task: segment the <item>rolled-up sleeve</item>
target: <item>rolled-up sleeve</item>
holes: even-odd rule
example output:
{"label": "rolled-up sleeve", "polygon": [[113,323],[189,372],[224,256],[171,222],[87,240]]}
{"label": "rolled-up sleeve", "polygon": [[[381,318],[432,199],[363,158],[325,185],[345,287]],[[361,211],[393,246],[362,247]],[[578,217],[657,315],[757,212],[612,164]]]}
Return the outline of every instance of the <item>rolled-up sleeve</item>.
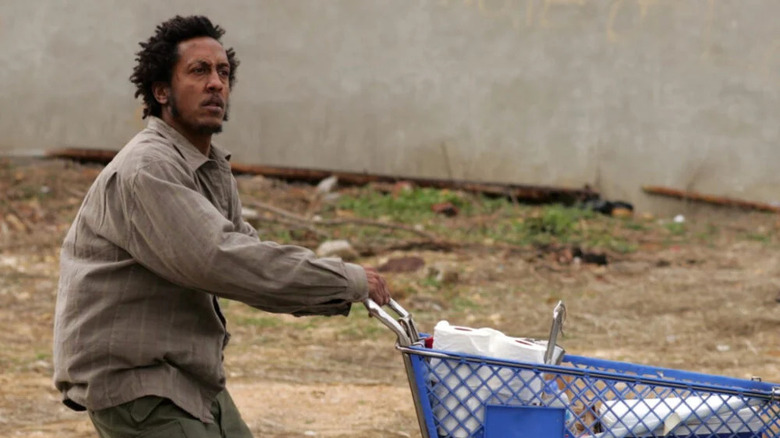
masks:
{"label": "rolled-up sleeve", "polygon": [[317,258],[312,251],[301,247],[260,241],[253,233],[249,233],[226,218],[209,200],[196,190],[191,177],[185,170],[167,162],[154,162],[138,169],[127,182],[125,189],[130,191],[127,215],[130,224],[126,247],[135,260],[154,273],[174,283],[190,288],[206,291],[218,296],[239,301],[266,311],[299,315],[316,314],[348,314],[351,302],[364,300],[368,294],[366,275],[362,267],[332,258]]}

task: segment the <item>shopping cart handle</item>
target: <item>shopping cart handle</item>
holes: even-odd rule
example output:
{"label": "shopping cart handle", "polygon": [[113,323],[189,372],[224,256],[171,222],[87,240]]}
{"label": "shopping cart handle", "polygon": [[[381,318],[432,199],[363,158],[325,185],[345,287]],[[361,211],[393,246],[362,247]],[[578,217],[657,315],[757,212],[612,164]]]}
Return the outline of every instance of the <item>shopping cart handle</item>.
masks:
{"label": "shopping cart handle", "polygon": [[367,309],[370,315],[376,318],[396,334],[400,346],[408,347],[419,341],[419,335],[410,313],[408,312],[394,300],[390,299],[388,305],[393,311],[399,315],[397,321],[372,299],[368,298],[362,302]]}

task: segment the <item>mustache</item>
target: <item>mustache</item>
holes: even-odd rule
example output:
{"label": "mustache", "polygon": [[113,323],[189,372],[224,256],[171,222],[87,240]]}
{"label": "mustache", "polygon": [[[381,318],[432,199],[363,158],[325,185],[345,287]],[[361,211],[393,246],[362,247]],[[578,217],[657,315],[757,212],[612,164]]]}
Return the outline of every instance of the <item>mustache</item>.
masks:
{"label": "mustache", "polygon": [[218,106],[224,109],[225,107],[225,101],[219,96],[212,96],[200,104],[203,106],[215,105]]}

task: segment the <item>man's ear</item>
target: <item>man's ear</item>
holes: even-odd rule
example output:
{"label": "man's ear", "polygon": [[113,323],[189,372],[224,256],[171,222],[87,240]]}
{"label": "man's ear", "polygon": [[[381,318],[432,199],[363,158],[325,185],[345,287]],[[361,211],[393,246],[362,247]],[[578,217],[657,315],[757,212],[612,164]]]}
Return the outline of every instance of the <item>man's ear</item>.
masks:
{"label": "man's ear", "polygon": [[169,85],[163,82],[156,82],[152,84],[152,91],[155,99],[158,103],[165,106],[168,102],[169,97],[170,89]]}

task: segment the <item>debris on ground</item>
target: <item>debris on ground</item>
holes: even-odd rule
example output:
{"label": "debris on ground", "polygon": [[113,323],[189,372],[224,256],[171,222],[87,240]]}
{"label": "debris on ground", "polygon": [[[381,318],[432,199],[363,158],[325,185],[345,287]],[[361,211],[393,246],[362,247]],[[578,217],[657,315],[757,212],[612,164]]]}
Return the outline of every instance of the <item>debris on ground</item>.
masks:
{"label": "debris on ground", "polygon": [[[555,203],[570,205],[598,197],[598,193],[587,185],[580,189],[576,188],[533,185],[492,183],[447,180],[428,178],[411,178],[396,176],[309,169],[253,165],[231,162],[231,167],[236,174],[261,175],[265,177],[282,179],[286,181],[303,182],[314,184],[328,178],[335,178],[347,185],[364,186],[371,183],[395,183],[401,180],[406,184],[412,184],[417,187],[426,187],[440,189],[451,189],[494,196],[506,197],[518,201],[536,204]],[[69,159],[84,163],[88,162],[106,164],[111,161],[117,152],[109,150],[68,148],[48,150],[46,156],[52,158]]]}
{"label": "debris on ground", "polygon": [[439,203],[431,205],[431,209],[434,213],[443,215],[447,217],[453,217],[458,215],[459,209],[453,203],[449,202],[445,202],[443,203]]}
{"label": "debris on ground", "polygon": [[349,242],[345,240],[334,240],[332,241],[325,241],[317,248],[316,253],[319,257],[338,257],[346,261],[353,261],[358,259],[359,255],[357,252]]}
{"label": "debris on ground", "polygon": [[569,265],[592,264],[600,266],[604,266],[608,264],[607,254],[585,251],[580,246],[567,246],[561,247],[553,245],[542,245],[537,248],[537,258],[542,258],[553,261],[560,265]]}
{"label": "debris on ground", "polygon": [[255,209],[250,208],[246,207],[242,207],[241,215],[244,220],[249,222],[251,221],[255,221],[260,219],[260,215],[258,211]]}
{"label": "debris on ground", "polygon": [[709,204],[719,206],[778,213],[780,210],[780,206],[759,202],[750,201],[722,196],[704,194],[693,191],[685,191],[667,187],[657,186],[643,186],[642,188],[646,193],[665,196],[687,201],[691,201]]}
{"label": "debris on ground", "polygon": [[62,149],[54,149],[46,152],[46,156],[53,158],[69,159],[83,163],[89,163],[108,164],[113,159],[117,152],[113,150],[89,149],[74,148],[66,148]]}
{"label": "debris on ground", "polygon": [[332,192],[336,189],[338,182],[338,178],[334,175],[332,175],[326,178],[319,182],[315,189],[316,193],[323,196]]}
{"label": "debris on ground", "polygon": [[408,181],[399,181],[392,185],[390,192],[394,197],[398,197],[402,193],[406,193],[411,192],[414,188],[414,184]]}
{"label": "debris on ground", "polygon": [[578,258],[582,263],[589,264],[594,264],[600,266],[604,266],[608,264],[607,256],[603,253],[587,252],[578,247],[574,247],[572,250],[572,255],[576,261]]}
{"label": "debris on ground", "polygon": [[616,217],[632,217],[634,212],[634,206],[628,202],[622,201],[610,201],[599,198],[595,198],[586,201],[580,205],[584,209],[594,211],[606,215]]}
{"label": "debris on ground", "polygon": [[384,273],[402,273],[415,272],[425,266],[425,262],[421,257],[413,256],[405,256],[403,257],[398,257],[392,258],[378,267],[377,268],[378,271]]}
{"label": "debris on ground", "polygon": [[459,278],[459,273],[458,268],[454,264],[443,262],[437,262],[428,267],[427,277],[434,279],[437,283],[450,285],[458,282]]}

